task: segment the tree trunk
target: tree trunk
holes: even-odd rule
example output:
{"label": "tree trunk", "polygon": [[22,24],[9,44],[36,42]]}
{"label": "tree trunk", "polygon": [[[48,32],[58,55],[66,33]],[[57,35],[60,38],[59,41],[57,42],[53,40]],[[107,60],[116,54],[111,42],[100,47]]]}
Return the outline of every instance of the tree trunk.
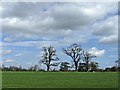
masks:
{"label": "tree trunk", "polygon": [[78,66],[77,62],[73,62],[75,63],[75,71],[78,71]]}
{"label": "tree trunk", "polygon": [[86,69],[88,73],[89,67],[88,65],[89,65],[87,61],[86,64]]}
{"label": "tree trunk", "polygon": [[49,71],[50,66],[47,66],[47,71]]}

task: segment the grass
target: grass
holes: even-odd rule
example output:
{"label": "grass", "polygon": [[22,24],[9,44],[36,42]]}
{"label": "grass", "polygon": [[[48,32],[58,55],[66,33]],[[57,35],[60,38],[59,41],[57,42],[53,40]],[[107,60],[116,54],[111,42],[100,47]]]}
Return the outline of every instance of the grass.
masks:
{"label": "grass", "polygon": [[2,75],[2,82],[3,88],[117,88],[118,86],[118,74],[114,72],[99,72],[93,73],[87,72],[89,73],[73,72],[3,72]]}

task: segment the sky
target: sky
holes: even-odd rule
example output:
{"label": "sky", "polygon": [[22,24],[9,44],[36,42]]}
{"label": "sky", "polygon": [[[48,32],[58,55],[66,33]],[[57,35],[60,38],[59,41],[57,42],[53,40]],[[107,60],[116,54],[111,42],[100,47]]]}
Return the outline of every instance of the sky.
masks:
{"label": "sky", "polygon": [[[102,68],[110,67],[116,65],[115,62],[117,60],[118,52],[118,3],[116,2],[2,2],[1,4],[0,11],[2,14],[2,16],[0,16],[0,24],[2,24],[2,29],[0,32],[0,40],[1,38],[0,45],[0,56],[2,57],[0,63],[5,65],[8,66],[12,65],[25,67],[29,67],[32,65],[38,64],[38,63],[41,58],[41,53],[42,53],[41,49],[43,46],[47,46],[52,45],[57,50],[57,54],[60,59],[61,62],[66,61],[71,62],[71,58],[63,53],[62,48],[65,48],[74,43],[80,44],[83,49],[91,53],[92,54],[97,56],[97,58],[93,58],[92,61],[95,61],[99,63],[99,67]],[[45,66],[41,64],[40,68],[45,68]]]}

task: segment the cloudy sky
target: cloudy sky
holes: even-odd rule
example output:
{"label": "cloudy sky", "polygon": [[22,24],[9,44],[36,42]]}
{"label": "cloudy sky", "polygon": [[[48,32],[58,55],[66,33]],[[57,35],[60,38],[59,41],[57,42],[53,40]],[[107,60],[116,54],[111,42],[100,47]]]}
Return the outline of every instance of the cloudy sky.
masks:
{"label": "cloudy sky", "polygon": [[118,39],[118,7],[118,3],[116,2],[91,2],[87,3],[83,2],[76,3],[72,2],[21,2],[2,2],[2,7],[0,7],[0,12],[2,12],[2,17],[0,17],[0,22],[2,22],[2,31],[0,31],[1,40],[0,43],[0,47],[2,47],[1,51],[0,56],[2,56],[2,62],[0,62],[7,66],[12,65],[21,65],[24,67],[28,67],[31,65],[37,64],[40,59],[41,55],[41,47],[44,46],[53,45],[57,50],[58,57],[59,57],[61,61],[67,61],[71,62],[71,58],[65,55],[64,54],[61,49],[70,45],[71,44],[76,43],[80,44],[83,49],[97,56],[97,58],[94,58],[93,61],[99,62],[100,69],[101,68],[109,67],[115,65],[115,60],[117,59],[118,49],[117,45]]}

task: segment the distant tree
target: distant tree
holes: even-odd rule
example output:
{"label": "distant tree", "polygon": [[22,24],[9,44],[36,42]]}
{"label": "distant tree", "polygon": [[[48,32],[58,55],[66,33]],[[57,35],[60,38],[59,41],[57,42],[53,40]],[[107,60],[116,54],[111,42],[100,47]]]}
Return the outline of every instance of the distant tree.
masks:
{"label": "distant tree", "polygon": [[98,67],[97,72],[104,72],[104,69],[99,68]]}
{"label": "distant tree", "polygon": [[120,58],[117,58],[119,59],[114,62],[117,63],[117,70],[120,71]]}
{"label": "distant tree", "polygon": [[85,72],[86,70],[86,63],[82,63],[80,62],[78,67],[78,71]]}
{"label": "distant tree", "polygon": [[96,57],[96,56],[91,54],[86,51],[83,50],[83,55],[82,53],[83,57],[83,60],[86,64],[86,71],[90,70],[89,69],[89,64],[91,60],[91,58]]}
{"label": "distant tree", "polygon": [[96,71],[97,70],[99,66],[97,62],[92,62],[94,61],[90,62],[90,67],[92,71]]}
{"label": "distant tree", "polygon": [[106,67],[104,71],[109,72],[111,71],[111,68],[110,67]]}
{"label": "distant tree", "polygon": [[37,65],[33,65],[35,66],[33,67],[35,71],[38,71],[39,70],[39,66],[36,64]]}
{"label": "distant tree", "polygon": [[81,49],[80,45],[76,44],[74,44],[70,45],[68,48],[65,48],[67,49],[63,48],[63,52],[67,55],[71,57],[74,63],[75,69],[77,72],[78,70],[78,62],[79,62],[81,58],[81,54],[82,48]]}
{"label": "distant tree", "polygon": [[19,71],[22,71],[22,67],[21,64],[18,68]]}
{"label": "distant tree", "polygon": [[2,65],[2,71],[5,71],[5,65]]}
{"label": "distant tree", "polygon": [[2,66],[0,66],[0,71],[2,71]]}
{"label": "distant tree", "polygon": [[117,71],[117,67],[116,66],[112,66],[114,67],[111,67],[111,71]]}
{"label": "distant tree", "polygon": [[61,63],[57,62],[54,61],[59,61],[59,58],[57,57],[56,50],[52,47],[54,46],[49,45],[51,46],[46,47],[42,47],[42,51],[43,51],[42,55],[42,59],[38,62],[41,64],[42,63],[46,65],[47,67],[47,71],[49,71],[51,65],[52,66],[57,66]]}
{"label": "distant tree", "polygon": [[66,62],[62,62],[60,66],[60,70],[63,71],[68,71],[69,67],[70,68],[69,64],[71,63]]}
{"label": "distant tree", "polygon": [[34,71],[34,66],[30,66],[28,69],[28,71]]}
{"label": "distant tree", "polygon": [[120,57],[119,59],[114,62],[117,63],[117,67],[120,67]]}

